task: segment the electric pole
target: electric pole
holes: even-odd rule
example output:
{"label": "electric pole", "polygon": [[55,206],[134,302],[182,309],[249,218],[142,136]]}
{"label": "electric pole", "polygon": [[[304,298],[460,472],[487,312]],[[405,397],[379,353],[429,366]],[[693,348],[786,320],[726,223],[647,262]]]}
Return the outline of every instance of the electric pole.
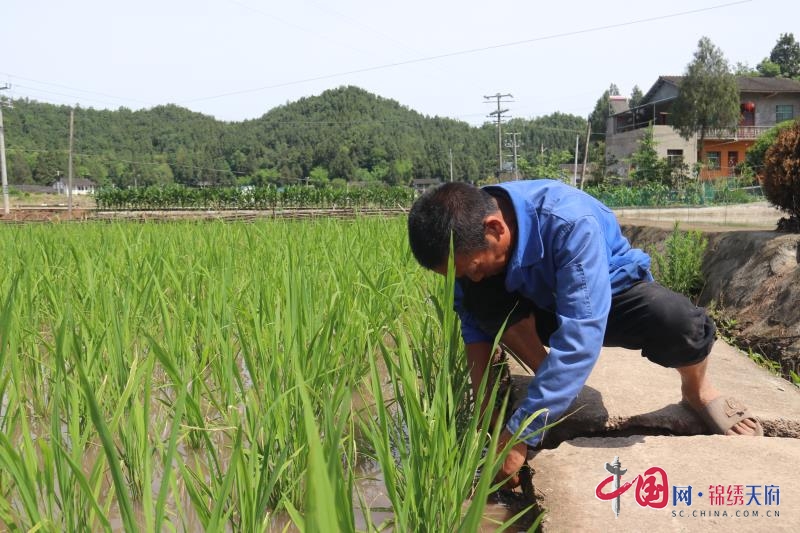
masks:
{"label": "electric pole", "polygon": [[586,137],[584,155],[584,159],[581,174],[581,182],[580,189],[583,190],[584,186],[586,170],[589,157],[589,145],[591,134],[591,120],[587,119],[587,133]]}
{"label": "electric pole", "polygon": [[452,148],[450,148],[449,151],[449,160],[450,178],[450,182],[453,182],[453,159]]}
{"label": "electric pole", "polygon": [[572,187],[577,187],[578,158],[579,142],[579,135],[576,135],[575,151],[574,162],[574,172],[572,182]]}
{"label": "electric pole", "polygon": [[496,116],[497,127],[498,165],[498,178],[503,169],[502,133],[501,128],[503,115],[508,112],[508,109],[501,109],[501,104],[504,103],[513,102],[510,100],[502,100],[505,98],[513,98],[513,95],[496,93],[495,95],[489,96],[484,96],[485,100],[495,99],[497,104],[497,109],[489,114],[488,117]]}
{"label": "electric pole", "polygon": [[[4,128],[2,110],[4,103],[0,101],[0,173],[2,180],[3,206],[4,214],[8,215],[10,211],[9,204],[9,198],[8,183],[6,161],[5,147]],[[0,88],[0,90],[5,90],[11,87],[7,84]]]}
{"label": "electric pole", "polygon": [[521,145],[518,141],[519,132],[513,132],[504,134],[513,138],[510,142],[506,142],[506,147],[512,149],[513,156],[513,160],[514,180],[519,180],[518,163],[517,150]]}
{"label": "electric pole", "polygon": [[73,193],[72,189],[73,167],[73,157],[74,117],[74,109],[70,109],[69,136],[69,147],[68,170],[68,210],[70,221],[72,218],[72,210],[73,204],[72,197]]}

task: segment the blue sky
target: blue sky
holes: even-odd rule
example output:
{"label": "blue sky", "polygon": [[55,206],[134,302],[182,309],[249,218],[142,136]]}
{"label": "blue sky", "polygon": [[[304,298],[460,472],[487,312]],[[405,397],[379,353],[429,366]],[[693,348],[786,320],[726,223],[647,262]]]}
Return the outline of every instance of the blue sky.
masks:
{"label": "blue sky", "polygon": [[123,2],[92,0],[4,0],[0,38],[0,82],[13,85],[6,96],[98,108],[145,108],[170,102],[225,120],[256,119],[273,107],[343,85],[355,85],[425,114],[451,117],[479,125],[493,108],[482,97],[500,92],[513,94],[509,115],[528,119],[558,111],[585,116],[612,81],[626,96],[637,83],[645,92],[660,74],[682,74],[702,36],[708,36],[732,63],[755,65],[770,53],[781,33],[792,32],[800,17],[800,2],[785,0],[674,0],[670,2],[507,0],[503,2],[454,1],[294,0],[287,2],[256,0],[174,0]]}

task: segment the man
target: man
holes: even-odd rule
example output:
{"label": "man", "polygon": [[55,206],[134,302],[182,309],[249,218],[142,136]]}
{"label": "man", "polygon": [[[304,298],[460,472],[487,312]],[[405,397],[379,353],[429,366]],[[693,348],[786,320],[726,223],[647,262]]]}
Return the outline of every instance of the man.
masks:
{"label": "man", "polygon": [[500,450],[531,414],[546,408],[549,416],[536,418],[522,433],[523,442],[514,446],[497,478],[509,478],[508,487],[517,484],[516,473],[525,461],[527,449],[539,443],[542,435],[536,431],[563,414],[576,397],[594,366],[603,345],[640,349],[643,356],[662,366],[676,368],[680,375],[683,402],[696,411],[715,433],[735,435],[763,435],[761,425],[738,401],[722,397],[706,377],[707,357],[714,342],[715,326],[703,309],[653,281],[648,254],[631,247],[610,209],[583,192],[556,181],[546,179],[505,183],[480,189],[465,183],[448,183],[426,192],[414,204],[408,218],[409,240],[412,252],[421,266],[446,275],[452,233],[456,282],[456,309],[460,318],[473,389],[476,393],[490,358],[493,339],[507,319],[501,341],[535,372],[526,396],[508,422],[497,444]]}

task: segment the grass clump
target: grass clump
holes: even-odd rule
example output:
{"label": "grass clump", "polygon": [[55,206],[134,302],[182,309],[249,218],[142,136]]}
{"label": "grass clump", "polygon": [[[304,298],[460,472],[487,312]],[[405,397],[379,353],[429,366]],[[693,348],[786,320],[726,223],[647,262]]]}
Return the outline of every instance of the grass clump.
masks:
{"label": "grass clump", "polygon": [[693,230],[684,232],[679,229],[679,223],[676,222],[670,235],[664,243],[665,249],[664,254],[651,247],[649,252],[653,261],[652,269],[655,279],[664,286],[693,299],[697,297],[702,289],[704,282],[702,270],[703,255],[706,249],[708,241],[699,231]]}

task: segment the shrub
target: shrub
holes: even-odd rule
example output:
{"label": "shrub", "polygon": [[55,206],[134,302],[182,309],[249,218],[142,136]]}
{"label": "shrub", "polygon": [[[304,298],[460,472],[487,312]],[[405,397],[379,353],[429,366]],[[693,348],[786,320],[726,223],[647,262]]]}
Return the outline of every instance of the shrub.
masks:
{"label": "shrub", "polygon": [[663,254],[651,249],[650,254],[653,260],[653,274],[657,281],[666,287],[683,294],[691,298],[697,296],[702,288],[704,279],[701,268],[703,255],[707,244],[707,239],[698,231],[681,232],[676,221],[672,233],[665,242],[665,253]]}
{"label": "shrub", "polygon": [[763,178],[764,172],[765,155],[767,151],[774,143],[779,133],[788,127],[792,125],[792,121],[784,121],[771,128],[759,136],[751,147],[747,149],[746,153],[745,164],[760,177]]}
{"label": "shrub", "polygon": [[788,213],[794,218],[800,218],[800,121],[795,121],[792,125],[781,130],[778,134],[775,141],[765,154],[765,163],[763,179],[763,189],[768,200],[780,209]]}

